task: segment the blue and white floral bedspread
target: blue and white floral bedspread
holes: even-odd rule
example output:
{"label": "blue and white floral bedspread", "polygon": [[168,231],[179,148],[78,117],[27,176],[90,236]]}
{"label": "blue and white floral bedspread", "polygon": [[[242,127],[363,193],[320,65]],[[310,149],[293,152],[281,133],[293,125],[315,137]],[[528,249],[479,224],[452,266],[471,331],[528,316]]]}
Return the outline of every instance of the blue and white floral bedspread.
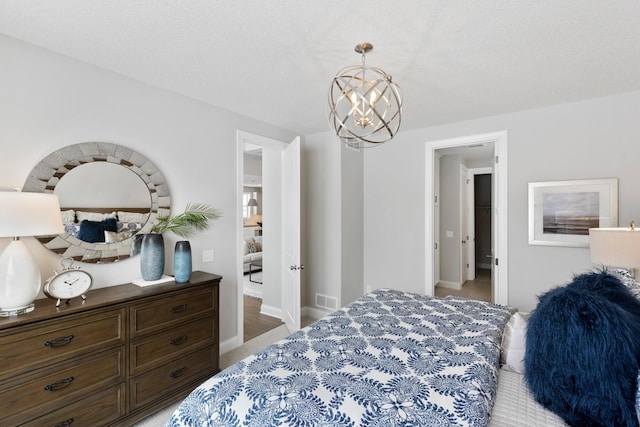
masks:
{"label": "blue and white floral bedspread", "polygon": [[184,400],[166,426],[385,426],[487,426],[495,395],[499,363],[499,349],[503,328],[513,312],[512,308],[454,297],[436,298],[390,290],[378,290],[226,369],[199,386]]}

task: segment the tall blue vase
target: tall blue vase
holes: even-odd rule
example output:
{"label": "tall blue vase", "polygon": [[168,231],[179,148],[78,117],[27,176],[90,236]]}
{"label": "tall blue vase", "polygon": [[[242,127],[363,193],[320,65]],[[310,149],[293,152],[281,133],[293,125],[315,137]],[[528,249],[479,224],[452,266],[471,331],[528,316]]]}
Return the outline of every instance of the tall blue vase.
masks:
{"label": "tall blue vase", "polygon": [[174,277],[176,283],[187,283],[190,279],[192,271],[192,255],[189,241],[177,241],[175,245],[174,256]]}
{"label": "tall blue vase", "polygon": [[160,279],[164,273],[165,253],[163,234],[152,233],[150,234],[145,234],[142,240],[140,254],[140,265],[142,277],[145,281],[152,281]]}

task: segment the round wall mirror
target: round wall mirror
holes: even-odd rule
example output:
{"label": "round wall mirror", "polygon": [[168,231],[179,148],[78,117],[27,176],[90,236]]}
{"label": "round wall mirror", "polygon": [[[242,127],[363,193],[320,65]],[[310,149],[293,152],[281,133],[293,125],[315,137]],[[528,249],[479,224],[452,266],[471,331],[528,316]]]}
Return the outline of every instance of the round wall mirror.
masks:
{"label": "round wall mirror", "polygon": [[86,142],[65,147],[47,156],[32,170],[23,187],[24,192],[51,192],[56,194],[60,200],[61,212],[65,233],[54,236],[39,236],[38,240],[50,250],[62,256],[89,263],[115,262],[130,256],[134,236],[149,233],[158,214],[168,215],[170,211],[170,197],[168,187],[162,174],[153,163],[135,151],[115,144],[99,142]]}

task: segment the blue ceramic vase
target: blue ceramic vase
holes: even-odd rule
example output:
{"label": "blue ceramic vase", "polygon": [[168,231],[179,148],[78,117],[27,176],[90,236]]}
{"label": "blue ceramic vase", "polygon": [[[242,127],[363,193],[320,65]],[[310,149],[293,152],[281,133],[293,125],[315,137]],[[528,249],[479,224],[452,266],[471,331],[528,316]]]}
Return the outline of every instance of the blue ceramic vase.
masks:
{"label": "blue ceramic vase", "polygon": [[189,241],[177,241],[175,245],[174,256],[174,277],[176,283],[187,283],[190,279],[192,271],[192,255]]}
{"label": "blue ceramic vase", "polygon": [[163,234],[152,233],[150,234],[145,234],[142,240],[140,252],[140,266],[142,277],[145,281],[152,281],[160,279],[164,273],[165,253]]}

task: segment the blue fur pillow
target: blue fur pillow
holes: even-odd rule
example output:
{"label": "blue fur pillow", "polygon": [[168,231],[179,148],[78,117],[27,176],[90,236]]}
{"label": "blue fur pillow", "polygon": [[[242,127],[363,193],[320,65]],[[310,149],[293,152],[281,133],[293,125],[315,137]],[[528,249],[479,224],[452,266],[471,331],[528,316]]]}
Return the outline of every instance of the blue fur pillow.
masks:
{"label": "blue fur pillow", "polygon": [[115,218],[108,218],[101,221],[81,220],[77,238],[89,243],[98,243],[105,242],[105,238],[104,231],[110,231],[114,232],[117,231],[117,222]]}
{"label": "blue fur pillow", "polygon": [[527,332],[527,346],[524,359],[525,377],[534,396],[539,403],[564,419],[570,426],[619,426],[638,427],[638,420],[634,406],[640,362],[640,303],[617,278],[605,272],[601,271],[575,277],[573,282],[563,287],[556,288],[539,297],[539,301],[529,320]]}
{"label": "blue fur pillow", "polygon": [[619,277],[604,270],[596,271],[575,276],[573,281],[566,286],[574,289],[593,293],[602,296],[610,301],[619,305],[626,310],[635,315],[640,319],[640,301],[633,294],[629,288],[621,281]]}

